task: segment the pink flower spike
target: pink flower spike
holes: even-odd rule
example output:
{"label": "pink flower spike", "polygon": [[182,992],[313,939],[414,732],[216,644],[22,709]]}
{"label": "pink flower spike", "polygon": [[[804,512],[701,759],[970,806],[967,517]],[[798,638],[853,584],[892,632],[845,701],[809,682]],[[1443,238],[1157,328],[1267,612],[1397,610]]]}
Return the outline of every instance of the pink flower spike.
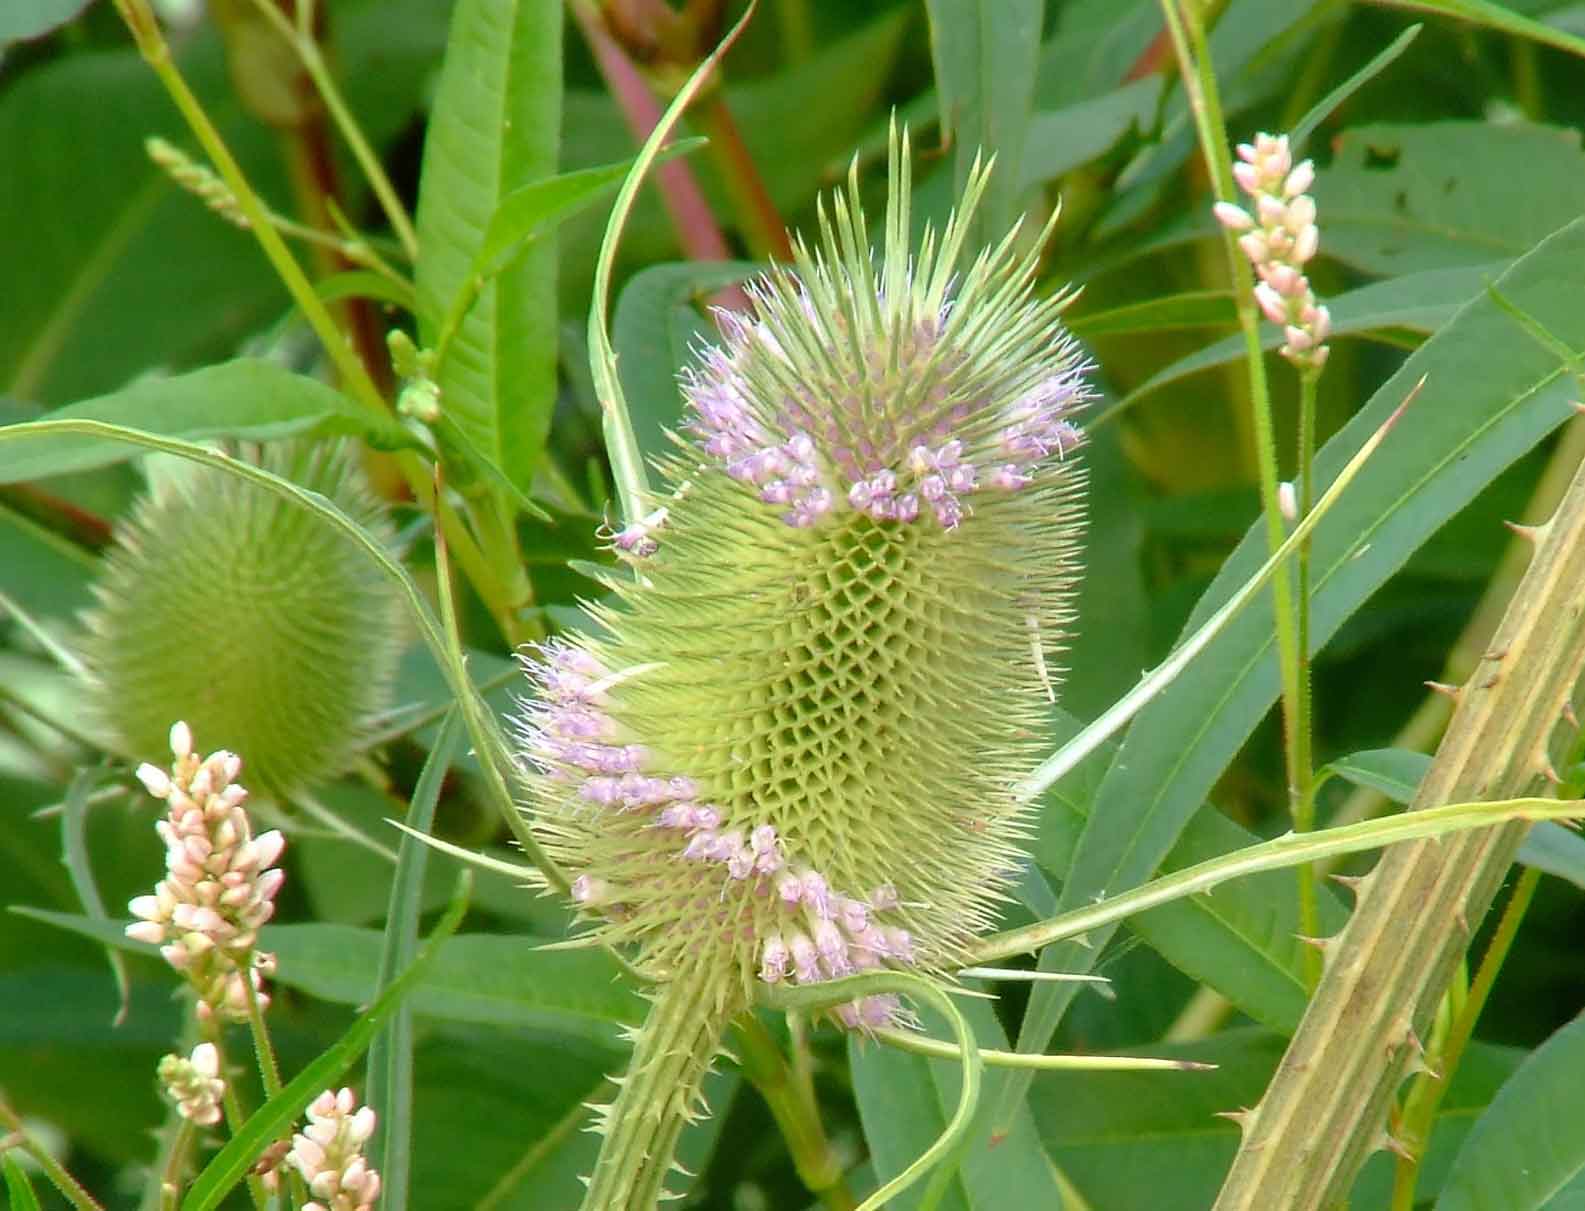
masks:
{"label": "pink flower spike", "polygon": [[1314,182],[1316,173],[1313,161],[1307,159],[1296,166],[1288,176],[1283,187],[1284,197],[1291,199],[1307,192]]}
{"label": "pink flower spike", "polygon": [[152,796],[164,800],[170,795],[173,784],[166,772],[151,764],[143,763],[136,769],[136,776]]}
{"label": "pink flower spike", "polygon": [[1254,195],[1258,192],[1260,185],[1260,173],[1253,163],[1244,162],[1232,165],[1232,172],[1239,186],[1248,194]]}
{"label": "pink flower spike", "polygon": [[1249,230],[1254,224],[1254,219],[1244,210],[1235,204],[1227,202],[1217,202],[1213,207],[1213,214],[1220,224],[1231,231],[1240,232]]}

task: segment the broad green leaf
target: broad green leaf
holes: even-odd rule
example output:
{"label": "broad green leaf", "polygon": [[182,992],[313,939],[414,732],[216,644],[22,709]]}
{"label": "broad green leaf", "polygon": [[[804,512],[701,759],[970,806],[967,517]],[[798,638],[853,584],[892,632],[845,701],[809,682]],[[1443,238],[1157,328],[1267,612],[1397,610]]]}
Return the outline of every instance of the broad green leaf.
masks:
{"label": "broad green leaf", "polygon": [[0,44],[39,37],[72,20],[87,6],[90,0],[12,0],[0,13]]}
{"label": "broad green leaf", "polygon": [[1153,118],[1161,84],[1155,77],[1145,77],[1095,97],[1080,100],[1062,109],[1035,112],[1029,120],[1022,164],[1023,186],[1032,187],[1057,177],[1104,154],[1133,129],[1146,127]]}
{"label": "broad green leaf", "polygon": [[989,245],[1003,236],[1021,211],[1020,197],[1025,181],[1023,166],[1037,70],[1043,9],[1040,0],[926,0],[942,126],[955,150],[955,178],[960,192],[976,159],[996,155],[996,164],[969,245]]}
{"label": "broad green leaf", "polygon": [[[1396,803],[1408,804],[1431,764],[1431,758],[1425,754],[1399,749],[1385,749],[1355,753],[1329,763],[1325,769],[1353,783],[1376,791]],[[1522,863],[1585,888],[1585,838],[1558,823],[1543,821],[1532,827],[1521,848],[1518,859]]]}
{"label": "broad green leaf", "polygon": [[1577,1128],[1585,1111],[1585,1017],[1577,1017],[1532,1052],[1502,1088],[1466,1138],[1436,1205],[1437,1211],[1532,1211],[1547,1206],[1552,1197],[1585,1173],[1585,1134]]}
{"label": "broad green leaf", "polygon": [[[1259,1023],[1287,1033],[1295,1028],[1308,1001],[1294,876],[1286,870],[1225,882],[1211,894],[1181,900],[1138,915],[1129,921],[1129,929],[1180,971],[1213,988]],[[1115,746],[1109,746],[1045,794],[1034,856],[1046,871],[1059,880],[1067,871]],[[1192,817],[1161,866],[1168,873],[1253,844],[1262,839],[1207,805]],[[1330,886],[1319,888],[1318,904],[1323,931],[1332,932],[1346,921],[1347,911]],[[1078,720],[1059,714],[1059,735],[1077,732]]]}
{"label": "broad green leaf", "polygon": [[[1544,238],[1585,211],[1585,158],[1577,131],[1534,125],[1444,121],[1419,125],[1375,124],[1349,129],[1337,138],[1333,162],[1319,175],[1313,190],[1319,213],[1323,254],[1367,272],[1395,276],[1431,269],[1482,264],[1527,253]],[[1523,194],[1515,194],[1512,181],[1525,181]]]}
{"label": "broad green leaf", "polygon": [[[145,136],[158,133],[190,149],[183,123],[152,72],[134,50],[71,55],[21,74],[0,95],[0,147],[6,148],[5,172],[0,173],[0,228],[12,233],[13,253],[0,258],[0,297],[8,300],[6,322],[0,325],[0,387],[15,397],[55,405],[113,390],[151,365],[184,366],[230,348],[284,304],[284,294],[250,235],[221,220],[155,168],[142,149]],[[221,48],[211,33],[200,33],[183,49],[181,69],[256,186],[274,199],[287,196],[275,134],[243,114],[226,77]]]}
{"label": "broad green leaf", "polygon": [[36,1193],[27,1174],[23,1169],[13,1152],[9,1151],[0,1156],[0,1171],[3,1171],[9,1203],[10,1211],[41,1211]]}
{"label": "broad green leaf", "polygon": [[0,590],[31,614],[45,618],[69,618],[91,603],[89,589],[98,561],[85,550],[19,514],[0,505]]}
{"label": "broad green leaf", "polygon": [[[137,428],[159,435],[199,442],[221,439],[268,441],[304,436],[359,435],[384,449],[413,444],[413,439],[396,420],[373,414],[326,385],[258,359],[241,358],[169,378],[141,380],[117,392],[63,407],[37,419],[41,420],[94,420]],[[121,441],[62,434],[0,447],[0,483],[11,483],[110,465],[134,457],[137,449]]]}
{"label": "broad green leaf", "polygon": [[454,900],[413,961],[354,1022],[344,1035],[305,1067],[284,1088],[250,1116],[193,1182],[182,1204],[183,1211],[207,1211],[219,1205],[229,1191],[240,1182],[266,1146],[282,1132],[322,1090],[339,1088],[341,1076],[360,1058],[383,1021],[398,1006],[435,960],[446,940],[454,934],[465,915],[470,882],[466,874],[459,879]]}
{"label": "broad green leaf", "polygon": [[[1484,294],[1474,299],[1417,351],[1328,444],[1317,459],[1317,481],[1324,486],[1424,377],[1421,393],[1315,532],[1312,553],[1312,645],[1318,648],[1435,530],[1464,507],[1497,474],[1571,415],[1576,386],[1561,364]],[[1276,698],[1278,681],[1269,598],[1263,595],[1206,649],[1202,656],[1136,718],[1101,788],[1062,890],[1064,909],[1137,886],[1157,868],[1226,766]],[[1585,219],[1560,229],[1498,279],[1503,294],[1574,347],[1585,346],[1585,320],[1572,282],[1556,268],[1585,256]],[[1228,560],[1187,623],[1187,636],[1248,579],[1267,554],[1264,528],[1256,525]],[[1058,989],[1047,1010],[1027,1017],[1020,1043],[1026,1047],[1043,1046],[1072,993]],[[1097,951],[1065,943],[1048,951],[1045,961],[1065,970],[1087,971]],[[1111,933],[1107,929],[1089,939],[1098,948]]]}
{"label": "broad green leaf", "polygon": [[[561,121],[562,4],[555,0],[460,0],[456,7],[436,100],[427,131],[417,220],[420,243],[417,282],[420,296],[440,301],[442,307],[462,290],[501,204],[516,190],[556,173]],[[437,378],[448,413],[472,444],[522,489],[528,490],[548,431],[556,390],[556,253],[553,238],[542,235],[517,261],[486,284],[460,324]],[[438,318],[421,324],[422,343],[432,347],[438,336]]]}
{"label": "broad green leaf", "polygon": [[[414,1028],[411,1004],[400,1004],[371,1042],[366,1068],[365,1102],[374,1106],[379,1117],[377,1135],[369,1142],[368,1153],[382,1175],[382,1190],[388,1206],[404,1207],[408,1204],[413,1140],[413,1058]],[[417,950],[424,877],[429,851],[416,837],[404,833],[390,890],[390,901],[377,974],[376,994],[383,992],[413,960]],[[453,708],[443,720],[438,741],[425,762],[411,799],[406,824],[425,835],[432,829],[436,805],[462,730],[460,714]]]}
{"label": "broad green leaf", "polygon": [[[939,1137],[959,1100],[961,1070],[958,1061],[923,1057],[854,1037],[847,1047],[859,1112],[878,1178],[885,1181],[903,1170]],[[987,1130],[975,1127],[961,1164],[938,1205],[944,1211],[993,1211],[1018,1206],[1061,1208],[1061,1196],[1027,1110],[1019,1115],[1009,1136],[991,1145]],[[988,1002],[963,997],[959,1003],[982,1049],[1006,1049],[1006,1038]],[[921,1205],[928,1183],[921,1183],[892,1201],[891,1206],[912,1209]],[[939,1016],[927,1010],[921,1014],[927,1031],[937,1039],[951,1039],[951,1033]]]}
{"label": "broad green leaf", "polygon": [[[617,968],[604,950],[540,950],[549,939],[470,933],[446,941],[414,989],[409,1003],[415,1014],[453,1021],[551,1030],[601,1041],[614,1040],[616,1027],[642,1019],[644,1002],[632,988],[618,981]],[[267,926],[261,933],[261,947],[278,955],[278,981],[334,1003],[364,1005],[374,997],[382,945],[382,931],[324,923]],[[13,911],[133,953],[156,954],[157,948],[124,937],[125,921],[96,921],[89,917],[16,906]]]}
{"label": "broad green leaf", "polygon": [[[1333,337],[1363,334],[1382,329],[1399,328],[1428,334],[1437,330],[1507,266],[1503,261],[1479,265],[1421,271],[1360,287],[1326,300],[1331,315]],[[1119,406],[1123,407],[1195,373],[1236,362],[1244,357],[1243,336],[1235,335],[1218,341],[1163,368],[1131,392]],[[1262,348],[1274,352],[1285,339],[1281,328],[1263,321],[1260,330]]]}
{"label": "broad green leaf", "polygon": [[686,262],[651,266],[634,275],[622,290],[614,313],[612,338],[636,441],[647,460],[669,450],[664,431],[678,427],[682,402],[676,374],[690,359],[690,351],[697,340],[716,341],[714,328],[701,313],[698,305],[712,291],[745,279],[763,267],[753,262],[696,263]]}
{"label": "broad green leaf", "polygon": [[[1284,1036],[1252,1029],[1237,1029],[1196,1044],[1151,1047],[1149,1053],[1217,1064],[1215,1071],[1161,1072],[1041,1072],[1032,1088],[1030,1103],[1041,1137],[1052,1158],[1093,1208],[1149,1208],[1153,1211],[1202,1211],[1211,1205],[1238,1143],[1238,1126],[1220,1115],[1255,1105],[1283,1052]],[[1437,1119],[1430,1151],[1422,1171],[1422,1192],[1434,1195],[1466,1130],[1520,1058],[1517,1050],[1478,1044],[1470,1049]],[[1390,1157],[1382,1155],[1365,1170],[1354,1192],[1354,1205],[1365,1209],[1388,1206],[1391,1182]]]}

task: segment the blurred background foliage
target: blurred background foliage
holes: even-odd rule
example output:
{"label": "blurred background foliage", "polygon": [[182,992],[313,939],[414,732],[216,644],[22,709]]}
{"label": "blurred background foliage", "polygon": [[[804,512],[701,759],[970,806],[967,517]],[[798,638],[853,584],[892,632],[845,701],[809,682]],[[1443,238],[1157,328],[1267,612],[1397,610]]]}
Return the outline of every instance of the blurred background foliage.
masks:
{"label": "blurred background foliage", "polygon": [[[1155,0],[1047,0],[1024,122],[1013,193],[1037,217],[1063,204],[1043,281],[1084,285],[1070,321],[1097,364],[1089,567],[1062,707],[1090,719],[1164,656],[1259,508],[1232,304],[1193,132]],[[1317,160],[1322,256],[1312,277],[1340,332],[1321,389],[1321,439],[1342,428],[1403,362],[1513,262],[1585,211],[1585,64],[1562,47],[1447,16],[1337,0],[1231,0],[1206,7],[1231,135],[1286,130],[1423,19],[1399,55],[1325,112],[1305,151]],[[248,352],[307,375],[325,373],[319,348],[249,235],[209,214],[146,157],[146,136],[192,141],[110,5],[31,1],[1,16],[0,132],[0,423]],[[616,1025],[637,1011],[596,957],[533,954],[530,940],[560,936],[564,911],[484,873],[452,976],[434,976],[417,1001],[413,1207],[568,1207],[593,1152],[580,1115],[622,1061]],[[1055,1041],[1061,1050],[1162,1049],[1221,1063],[1213,1074],[1041,1074],[1002,1174],[968,1173],[950,1195],[967,1208],[1054,1197],[1046,1157],[1096,1211],[1207,1207],[1236,1144],[1236,1127],[1212,1114],[1254,1102],[1281,1051],[1281,1014],[1260,1014],[1161,939],[1171,924],[1114,939],[1102,964],[1111,994],[1079,998]],[[935,13],[909,0],[765,0],[694,126],[713,146],[686,159],[714,219],[715,259],[755,262],[781,248],[780,224],[804,230],[856,150],[871,186],[891,113],[913,126],[921,224],[951,204],[955,149],[943,143],[937,81],[970,0]],[[30,915],[0,912],[0,1091],[60,1143],[74,1169],[110,1207],[136,1207],[161,1110],[152,1070],[180,1028],[169,972],[145,954],[129,956],[125,1002],[99,943]],[[1422,687],[1477,655],[1513,570],[1506,520],[1534,520],[1548,468],[1579,459],[1579,437],[1564,432],[1510,451],[1338,629],[1316,664],[1317,761],[1394,746],[1429,751],[1446,716]],[[76,829],[110,916],[159,874],[151,810],[86,723],[79,686],[10,609],[0,610],[0,886],[5,904],[80,915],[80,871],[61,862]],[[403,814],[434,727],[396,736],[353,776],[315,792],[321,816],[284,804],[289,877],[270,947],[282,956],[276,1036],[290,1071],[336,1037],[371,990],[395,844],[382,819]],[[583,335],[605,206],[562,223],[549,269],[554,332],[534,334],[557,366],[531,485],[550,517],[516,521],[534,605],[525,632],[508,637],[482,601],[465,604],[475,679],[503,681],[510,640],[554,629],[595,586],[567,561],[607,559],[594,537],[609,485]],[[261,195],[280,213],[323,227],[332,202],[360,229],[383,231],[382,213],[319,109],[288,89],[279,96],[246,0],[164,6],[181,67]],[[1521,1061],[1585,1002],[1584,867],[1572,853],[1544,883],[1441,1117],[1420,1193],[1432,1200],[1470,1123]],[[711,227],[676,223],[649,186],[635,209],[617,266],[616,344],[642,444],[653,453],[679,414],[674,372],[709,323],[701,305],[746,268],[706,264]],[[665,100],[740,6],[573,3],[564,31],[558,167],[564,171],[628,159],[637,143],[597,51],[603,40],[645,92]],[[440,0],[337,0],[322,11],[325,58],[400,194],[413,208],[454,6]],[[0,485],[0,598],[70,645],[102,552],[145,477],[141,460]],[[855,1047],[826,1031],[814,1037],[818,1090],[833,1139],[864,1185],[871,1157],[910,1156],[909,1131],[950,1096],[920,1058]],[[810,1204],[765,1107],[727,1065],[710,1096],[716,1114],[684,1143],[697,1206],[748,1211]],[[1263,836],[1287,827],[1279,718],[1270,713],[1222,770],[1210,797],[1228,819]],[[445,783],[435,831],[460,845],[503,851],[506,835],[480,802],[469,757]],[[340,313],[379,386],[393,388],[383,332],[407,322],[397,310],[363,298]],[[1037,851],[1052,885],[1061,881],[1084,811],[1051,803]],[[437,669],[416,643],[403,664],[398,701],[432,709],[446,698]],[[1561,35],[1585,36],[1585,4],[1516,0],[1508,8]],[[1381,810],[1383,801],[1344,776],[1322,791],[1322,821]],[[1293,377],[1274,373],[1279,449],[1291,474]],[[1385,1207],[1389,1168],[1379,1156],[1361,1180],[1356,1206]],[[1015,1025],[1023,998],[1012,992],[986,1017],[981,1039]],[[97,769],[90,808],[62,809],[75,771]],[[444,902],[453,864],[431,859],[424,911]],[[425,524],[388,471],[385,486],[412,540]],[[1556,267],[1575,299],[1585,298],[1585,262]],[[409,541],[409,563],[433,580],[425,542]],[[1277,914],[1257,948],[1289,946]],[[1283,900],[1292,882],[1273,877],[1258,894]],[[320,278],[346,267],[320,256]]]}

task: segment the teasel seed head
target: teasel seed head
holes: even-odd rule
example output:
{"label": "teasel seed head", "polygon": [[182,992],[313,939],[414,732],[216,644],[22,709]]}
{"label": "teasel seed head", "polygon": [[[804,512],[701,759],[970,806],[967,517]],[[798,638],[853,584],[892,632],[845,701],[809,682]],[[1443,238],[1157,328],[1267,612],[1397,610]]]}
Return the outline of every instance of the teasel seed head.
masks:
{"label": "teasel seed head", "polygon": [[[1084,359],[1059,319],[1069,294],[1037,295],[1035,253],[1020,252],[1013,235],[960,268],[964,232],[987,179],[977,168],[956,217],[910,249],[908,147],[893,137],[889,200],[878,258],[859,205],[857,177],[821,211],[819,241],[751,286],[752,314],[717,313],[723,342],[700,349],[683,378],[688,436],[659,466],[671,491],[662,526],[643,526],[643,543],[617,541],[639,574],[612,580],[587,635],[545,643],[526,663],[537,690],[521,721],[534,827],[547,847],[576,877],[573,898],[594,925],[591,939],[636,945],[641,962],[660,976],[715,981],[698,995],[723,1009],[749,1002],[755,981],[811,983],[885,965],[951,970],[974,934],[990,925],[1021,861],[1017,843],[1027,824],[1012,787],[1040,755],[1049,681],[1071,620],[1082,529],[1079,410],[1090,397]],[[895,998],[871,998],[836,1015],[859,1029],[897,1020]]]}
{"label": "teasel seed head", "polygon": [[[97,602],[88,614],[83,654],[98,710],[128,758],[158,760],[172,719],[183,718],[207,740],[247,754],[253,789],[279,798],[343,772],[369,742],[374,717],[388,705],[402,634],[401,603],[367,557],[321,519],[267,490],[206,465],[160,479],[119,528],[95,591]],[[389,525],[345,446],[279,442],[254,454],[257,464],[327,498],[382,541],[390,541]]]}

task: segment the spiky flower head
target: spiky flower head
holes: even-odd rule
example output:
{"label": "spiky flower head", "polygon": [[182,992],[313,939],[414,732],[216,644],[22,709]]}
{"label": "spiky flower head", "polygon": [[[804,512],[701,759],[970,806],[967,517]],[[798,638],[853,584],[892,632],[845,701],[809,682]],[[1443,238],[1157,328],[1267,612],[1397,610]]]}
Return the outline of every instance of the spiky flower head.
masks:
{"label": "spiky flower head", "polygon": [[[217,469],[197,467],[159,480],[120,528],[96,589],[97,604],[88,615],[84,652],[99,711],[128,756],[151,761],[162,751],[171,719],[184,718],[206,739],[247,754],[254,789],[280,797],[346,770],[370,738],[372,720],[388,704],[401,636],[400,603],[365,555],[322,520],[273,493]],[[256,453],[258,465],[324,496],[382,540],[390,529],[345,446],[278,443]]]}
{"label": "spiky flower head", "polygon": [[[961,247],[986,174],[974,172],[958,215],[910,249],[908,150],[894,139],[884,236],[877,259],[859,206],[857,173],[821,214],[819,242],[751,288],[752,315],[719,314],[723,343],[703,349],[683,380],[691,438],[660,465],[671,493],[664,512],[617,539],[636,565],[633,579],[613,578],[590,635],[546,644],[528,665],[539,690],[523,725],[535,827],[550,852],[578,876],[572,891],[603,941],[632,944],[658,976],[706,981],[699,1004],[728,1009],[751,997],[754,980],[814,982],[882,965],[954,966],[970,936],[990,923],[1018,866],[1023,814],[1012,790],[1039,752],[1052,671],[1070,619],[1082,523],[1075,415],[1089,395],[1081,356],[1059,319],[1068,296],[1035,294],[1035,253],[1020,253],[1012,235],[959,271]],[[894,1021],[896,1003],[879,997],[837,1015],[852,1026]]]}

